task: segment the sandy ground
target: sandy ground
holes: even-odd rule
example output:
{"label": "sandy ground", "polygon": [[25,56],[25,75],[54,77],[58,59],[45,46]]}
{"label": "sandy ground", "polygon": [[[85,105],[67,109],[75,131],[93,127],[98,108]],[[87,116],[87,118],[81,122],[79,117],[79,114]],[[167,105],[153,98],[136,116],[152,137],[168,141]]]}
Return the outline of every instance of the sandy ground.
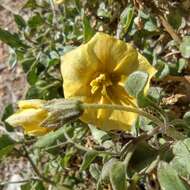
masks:
{"label": "sandy ground", "polygon": [[[26,83],[25,76],[22,71],[22,70],[18,65],[12,68],[8,65],[9,51],[9,47],[0,41],[0,115],[1,115],[5,106],[10,103],[15,103],[17,100],[22,98],[25,89]],[[9,157],[9,158],[0,162],[0,183],[7,181],[17,181],[22,179],[20,173],[24,171],[29,170],[30,166],[25,159],[21,158],[13,157]],[[7,30],[11,31],[15,31],[16,29],[11,11],[17,13],[18,13],[24,2],[24,0],[0,0],[0,27]],[[19,186],[15,184],[6,186],[3,190],[20,190]],[[0,123],[0,134],[3,128]]]}
{"label": "sandy ground", "polygon": [[[25,82],[25,78],[20,67],[19,66],[13,67],[15,68],[10,68],[8,64],[7,64],[9,56],[8,51],[8,47],[0,41],[0,110],[2,110],[5,105],[9,103],[15,103],[16,101],[17,100],[21,98],[24,90]],[[4,29],[6,29],[10,31],[15,31],[16,29],[15,25],[14,24],[13,17],[10,11],[8,10],[12,10],[14,12],[18,12],[22,5],[24,1],[22,0],[0,0],[1,1],[0,5],[5,6],[5,8],[0,6],[0,27]]]}

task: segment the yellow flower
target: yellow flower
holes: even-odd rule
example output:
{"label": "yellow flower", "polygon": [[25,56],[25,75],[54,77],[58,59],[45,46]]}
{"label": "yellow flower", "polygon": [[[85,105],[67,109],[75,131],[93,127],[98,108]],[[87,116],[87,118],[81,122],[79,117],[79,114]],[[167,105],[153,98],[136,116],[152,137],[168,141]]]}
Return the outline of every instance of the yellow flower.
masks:
{"label": "yellow flower", "polygon": [[65,0],[54,0],[55,5],[56,4],[60,4],[64,3]]}
{"label": "yellow flower", "polygon": [[14,127],[18,127],[19,126],[23,128],[27,134],[32,135],[42,135],[50,131],[52,129],[48,128],[44,128],[40,126],[43,121],[47,118],[49,114],[48,111],[43,108],[43,106],[46,101],[35,99],[37,100],[22,100],[18,102],[18,106],[20,110],[15,113],[8,118],[7,118],[6,122],[10,124],[10,125]]}
{"label": "yellow flower", "polygon": [[[76,98],[86,103],[109,104],[114,104],[132,106],[136,106],[136,100],[128,95],[124,88],[124,82],[131,73],[138,70],[147,72],[149,75],[149,80],[146,89],[148,88],[151,77],[155,74],[156,70],[151,66],[145,57],[144,57],[134,49],[132,45],[116,39],[113,37],[103,33],[97,33],[89,42],[65,54],[61,59],[61,70],[64,82],[63,86],[64,90],[65,98]],[[81,120],[88,123],[93,124],[104,130],[111,130],[115,129],[128,131],[138,116],[135,113],[120,111],[105,110],[101,109],[97,110],[87,109],[81,117]]]}

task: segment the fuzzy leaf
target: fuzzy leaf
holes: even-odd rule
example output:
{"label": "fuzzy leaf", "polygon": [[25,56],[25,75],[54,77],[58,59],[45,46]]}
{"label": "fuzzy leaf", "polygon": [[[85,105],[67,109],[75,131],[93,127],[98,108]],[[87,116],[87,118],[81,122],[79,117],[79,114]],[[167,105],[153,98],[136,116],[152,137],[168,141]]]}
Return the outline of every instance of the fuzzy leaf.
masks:
{"label": "fuzzy leaf", "polygon": [[94,150],[86,152],[86,154],[84,156],[82,164],[80,168],[80,171],[86,170],[93,161],[98,155],[98,152],[96,151],[92,151]]}
{"label": "fuzzy leaf", "polygon": [[179,177],[175,169],[171,168],[173,167],[169,165],[169,164],[165,162],[161,162],[158,169],[158,179],[162,190],[188,190],[189,188],[188,189]]}
{"label": "fuzzy leaf", "polygon": [[134,72],[130,75],[129,76],[126,82],[125,87],[125,88],[130,95],[136,97],[142,92],[143,92],[145,86],[148,80],[148,74],[144,72],[140,71],[135,71],[137,72]]}

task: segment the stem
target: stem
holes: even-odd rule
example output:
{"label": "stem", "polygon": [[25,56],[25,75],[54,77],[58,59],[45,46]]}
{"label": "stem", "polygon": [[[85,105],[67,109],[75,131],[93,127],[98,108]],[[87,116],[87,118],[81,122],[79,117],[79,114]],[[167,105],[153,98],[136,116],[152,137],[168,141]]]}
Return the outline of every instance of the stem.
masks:
{"label": "stem", "polygon": [[25,153],[25,157],[27,158],[31,165],[34,171],[37,175],[39,177],[46,182],[53,185],[56,185],[55,182],[54,182],[42,175],[38,169],[30,156],[28,151],[24,145],[23,148]]}
{"label": "stem", "polygon": [[55,5],[53,0],[49,0],[51,7],[53,15],[53,23],[56,23],[56,14]]}
{"label": "stem", "polygon": [[0,183],[0,187],[3,186],[10,184],[14,184],[25,183],[32,181],[37,181],[41,179],[38,178],[28,178],[30,179],[26,179],[17,181],[5,181]]}
{"label": "stem", "polygon": [[159,119],[156,117],[150,114],[139,109],[127,106],[111,104],[96,104],[82,103],[81,105],[82,109],[103,109],[116,110],[123,111],[132,112],[145,117],[149,119],[155,123],[155,124],[159,126],[163,126],[163,122]]}
{"label": "stem", "polygon": [[47,151],[55,148],[62,147],[70,143],[71,142],[66,141],[68,142],[65,142],[58,144],[45,148],[45,151]]}
{"label": "stem", "polygon": [[42,90],[46,90],[55,86],[59,85],[61,83],[57,81],[56,81],[54,82],[53,83],[41,88]]}
{"label": "stem", "polygon": [[[68,142],[69,143],[73,144],[75,147],[81,150],[86,152],[93,151],[93,149],[91,149],[84,147],[79,144],[78,144],[71,139],[68,135],[66,131],[64,129],[64,135]],[[100,151],[94,150],[95,151],[99,154],[105,154],[114,155],[118,155],[116,153],[104,151]]]}

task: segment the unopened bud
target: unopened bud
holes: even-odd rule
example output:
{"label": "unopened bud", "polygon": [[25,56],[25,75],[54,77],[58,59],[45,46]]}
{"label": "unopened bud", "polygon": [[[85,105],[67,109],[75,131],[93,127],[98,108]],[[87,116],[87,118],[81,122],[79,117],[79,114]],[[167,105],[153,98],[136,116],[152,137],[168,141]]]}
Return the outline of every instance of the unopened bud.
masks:
{"label": "unopened bud", "polygon": [[73,100],[57,99],[53,99],[55,100],[48,101],[47,104],[44,105],[44,108],[49,112],[52,114],[40,125],[43,127],[52,127],[54,126],[55,128],[59,127],[59,125],[61,126],[66,123],[71,122],[77,119],[82,115],[83,111],[82,107],[80,106],[81,104],[81,102],[77,100]]}

